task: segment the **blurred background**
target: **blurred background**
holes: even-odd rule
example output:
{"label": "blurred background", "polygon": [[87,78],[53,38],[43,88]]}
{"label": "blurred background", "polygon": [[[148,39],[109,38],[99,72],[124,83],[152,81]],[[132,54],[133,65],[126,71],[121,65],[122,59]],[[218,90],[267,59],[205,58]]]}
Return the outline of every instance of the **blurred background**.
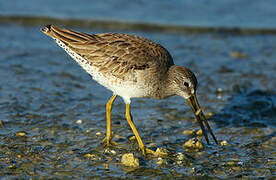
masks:
{"label": "blurred background", "polygon": [[142,0],[136,0],[132,1],[124,0],[119,0],[115,1],[109,0],[104,1],[96,0],[91,1],[87,0],[82,0],[78,2],[74,0],[63,0],[59,1],[51,0],[47,1],[39,0],[21,1],[23,0],[15,0],[11,2],[1,1],[1,15],[43,16],[58,18],[68,18],[93,19],[136,22],[159,23],[169,25],[179,25],[227,27],[240,27],[263,28],[275,28],[276,26],[274,18],[276,14],[275,7],[275,1],[271,0],[253,2],[249,0],[234,0],[230,1],[224,0],[219,1],[211,0],[207,1],[199,0],[195,2],[190,0],[184,1],[175,0],[169,1],[162,1],[154,0],[150,1]]}
{"label": "blurred background", "polygon": [[[208,178],[275,178],[276,174],[276,90],[276,20],[276,1],[270,0],[263,1],[237,0],[182,1],[174,0],[169,1],[123,0],[112,1],[64,0],[55,1],[29,0],[15,0],[11,1],[0,1],[0,165],[0,176],[6,179],[15,178],[126,178],[154,179],[199,177]],[[152,149],[163,148],[169,152],[169,156],[158,158],[143,157],[137,150],[137,144],[131,140],[132,133],[124,117],[125,105],[121,98],[116,99],[112,113],[112,128],[114,140],[121,144],[117,147],[106,148],[100,143],[105,136],[105,104],[112,93],[99,85],[66,54],[53,40],[41,33],[40,28],[47,24],[53,24],[88,33],[116,32],[140,35],[162,45],[171,52],[176,65],[188,67],[195,73],[199,81],[198,98],[212,128],[221,144],[217,146],[213,142],[210,146],[195,133],[187,133],[187,130],[200,130],[185,100],[175,96],[164,100],[136,99],[132,100],[132,112],[135,123],[145,144]],[[139,160],[139,166],[134,168],[125,167],[121,163],[122,154],[132,152]],[[188,148],[184,145],[191,137],[203,144],[203,149]]]}

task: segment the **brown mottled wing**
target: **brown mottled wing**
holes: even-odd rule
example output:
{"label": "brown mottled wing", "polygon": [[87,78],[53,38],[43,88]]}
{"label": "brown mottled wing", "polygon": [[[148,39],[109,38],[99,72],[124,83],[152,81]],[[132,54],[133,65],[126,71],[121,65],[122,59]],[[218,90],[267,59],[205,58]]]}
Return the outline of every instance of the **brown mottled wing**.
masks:
{"label": "brown mottled wing", "polygon": [[[125,34],[111,33],[97,34],[90,34],[82,33],[66,29],[59,28],[49,25],[42,29],[43,32],[52,37],[61,41],[66,45],[72,50],[88,61],[94,66],[100,68],[100,71],[112,73],[114,76],[119,77],[124,74],[130,71],[135,71],[144,70],[149,68],[153,68],[152,71],[157,71],[161,66],[169,67],[174,64],[172,59],[168,51],[160,45],[156,44],[149,40],[138,36],[129,35]],[[158,72],[161,73],[166,73],[164,72]]]}

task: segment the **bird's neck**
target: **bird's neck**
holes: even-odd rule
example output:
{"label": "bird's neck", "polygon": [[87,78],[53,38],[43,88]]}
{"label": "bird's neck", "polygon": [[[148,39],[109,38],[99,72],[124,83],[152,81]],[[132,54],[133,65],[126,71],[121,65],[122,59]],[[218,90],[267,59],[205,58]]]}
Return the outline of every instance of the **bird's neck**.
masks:
{"label": "bird's neck", "polygon": [[175,66],[171,66],[168,71],[165,77],[165,81],[164,79],[163,84],[161,84],[160,89],[160,93],[162,97],[159,98],[161,99],[166,98],[172,96],[176,94],[175,91],[175,89],[174,74],[175,68],[178,66],[173,65]]}

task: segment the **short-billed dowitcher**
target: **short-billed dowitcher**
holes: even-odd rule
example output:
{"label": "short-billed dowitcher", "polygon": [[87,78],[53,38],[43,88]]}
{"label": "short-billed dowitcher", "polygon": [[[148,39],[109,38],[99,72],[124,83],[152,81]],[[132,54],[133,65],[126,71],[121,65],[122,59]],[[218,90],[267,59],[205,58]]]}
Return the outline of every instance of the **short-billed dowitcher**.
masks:
{"label": "short-billed dowitcher", "polygon": [[216,143],[218,143],[198,103],[196,96],[197,84],[197,80],[193,72],[187,68],[174,65],[173,59],[168,51],[164,47],[149,40],[139,36],[115,33],[90,34],[78,32],[63,28],[59,28],[53,25],[48,25],[41,29],[46,34],[56,40],[57,44],[63,48],[69,55],[99,83],[105,87],[113,91],[113,95],[106,105],[106,124],[107,122],[106,136],[102,143],[117,145],[112,139],[111,126],[111,115],[112,105],[117,96],[121,96],[126,104],[126,111],[125,116],[137,140],[140,149],[144,155],[147,153],[154,153],[151,150],[146,148],[133,122],[130,109],[131,98],[137,98],[144,97],[158,99],[162,99],[174,95],[178,95],[185,98],[190,105],[201,128],[207,142],[209,144],[208,136],[205,130],[204,123]]}

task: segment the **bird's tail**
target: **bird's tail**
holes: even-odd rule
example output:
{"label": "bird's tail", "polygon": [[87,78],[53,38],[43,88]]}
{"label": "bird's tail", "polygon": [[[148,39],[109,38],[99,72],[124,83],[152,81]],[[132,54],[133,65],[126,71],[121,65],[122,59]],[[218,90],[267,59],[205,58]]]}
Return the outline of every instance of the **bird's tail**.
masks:
{"label": "bird's tail", "polygon": [[47,25],[41,29],[42,32],[49,36],[53,38],[61,41],[66,44],[68,44],[76,42],[81,42],[93,39],[93,35],[88,34],[84,33],[80,33],[75,31],[64,28],[59,28],[53,25]]}

